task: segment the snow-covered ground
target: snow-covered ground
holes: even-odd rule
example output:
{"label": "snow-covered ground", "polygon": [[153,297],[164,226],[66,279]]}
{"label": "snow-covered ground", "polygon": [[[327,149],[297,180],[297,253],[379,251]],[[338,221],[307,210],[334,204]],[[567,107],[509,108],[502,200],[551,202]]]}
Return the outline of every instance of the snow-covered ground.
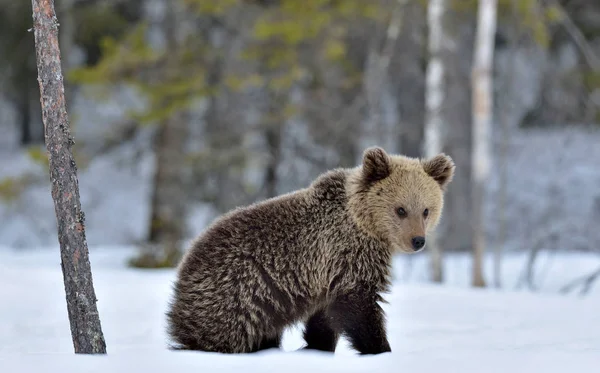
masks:
{"label": "snow-covered ground", "polygon": [[[395,285],[385,305],[392,353],[365,357],[357,356],[343,340],[335,355],[294,351],[302,345],[300,327],[292,328],[285,334],[282,351],[272,351],[250,355],[226,355],[192,352],[174,352],[166,348],[164,316],[174,275],[174,270],[137,270],[126,268],[124,263],[132,251],[126,248],[90,248],[99,310],[108,350],[108,356],[77,356],[73,354],[65,301],[58,249],[15,250],[0,247],[0,371],[5,372],[179,372],[396,372],[594,372],[600,364],[600,288],[585,297],[552,294],[553,285],[570,281],[574,275],[573,267],[582,272],[600,266],[600,258],[594,256],[557,254],[547,271],[554,281],[542,282],[540,287],[549,291],[538,293],[468,289],[468,264],[464,257],[451,257],[446,268],[451,278],[447,285],[436,286],[419,282],[427,257],[423,255],[411,256],[411,273],[406,270],[409,266],[406,256],[398,257],[395,263]],[[505,262],[504,277],[508,285],[520,269],[523,260],[509,255]]]}

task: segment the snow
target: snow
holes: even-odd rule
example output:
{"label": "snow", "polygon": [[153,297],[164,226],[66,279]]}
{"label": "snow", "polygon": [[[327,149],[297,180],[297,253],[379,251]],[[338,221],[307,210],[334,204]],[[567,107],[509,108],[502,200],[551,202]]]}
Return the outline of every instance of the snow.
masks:
{"label": "snow", "polygon": [[[555,254],[555,260],[563,265],[548,266],[548,271],[556,280],[549,283],[542,292],[515,292],[508,288],[500,290],[476,290],[468,288],[468,271],[463,277],[455,274],[465,272],[466,258],[450,257],[446,268],[452,279],[445,285],[426,284],[419,275],[426,264],[426,255],[398,256],[394,264],[395,278],[393,289],[383,306],[387,314],[389,338],[393,353],[371,356],[359,356],[342,340],[335,355],[295,350],[302,346],[300,327],[291,328],[284,336],[283,351],[270,351],[249,355],[225,355],[208,353],[170,351],[166,347],[164,316],[174,277],[174,270],[139,270],[127,268],[124,264],[134,249],[125,247],[91,247],[91,259],[99,310],[108,350],[107,356],[85,356],[73,354],[66,308],[58,247],[18,250],[0,247],[0,365],[5,372],[164,372],[172,370],[182,373],[203,371],[228,372],[279,372],[285,370],[293,372],[438,372],[447,370],[461,372],[539,372],[592,371],[600,362],[600,290],[596,289],[586,297],[557,295],[552,290],[554,284],[568,282],[574,274],[600,264],[600,258],[592,255]],[[505,262],[505,280],[520,269],[523,257],[509,256]],[[409,263],[413,270],[408,274]]]}

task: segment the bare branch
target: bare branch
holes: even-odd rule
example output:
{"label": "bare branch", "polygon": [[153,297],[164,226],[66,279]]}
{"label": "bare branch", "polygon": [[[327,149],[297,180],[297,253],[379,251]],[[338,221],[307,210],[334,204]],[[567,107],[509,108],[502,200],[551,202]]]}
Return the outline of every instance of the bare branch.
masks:
{"label": "bare branch", "polygon": [[552,5],[557,9],[560,15],[560,19],[567,32],[572,38],[582,53],[588,65],[593,71],[600,71],[600,58],[595,53],[593,49],[590,45],[581,31],[573,21],[566,11],[559,2],[555,0],[551,0]]}
{"label": "bare branch", "polygon": [[600,267],[589,274],[576,279],[564,286],[560,291],[562,293],[567,293],[575,288],[580,285],[581,287],[580,294],[584,295],[588,293],[596,280],[600,277]]}

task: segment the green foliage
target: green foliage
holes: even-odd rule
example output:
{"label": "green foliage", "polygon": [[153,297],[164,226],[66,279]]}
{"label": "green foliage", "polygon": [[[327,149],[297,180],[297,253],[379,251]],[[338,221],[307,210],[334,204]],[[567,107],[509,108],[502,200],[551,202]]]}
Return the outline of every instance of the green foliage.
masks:
{"label": "green foliage", "polygon": [[69,77],[73,82],[81,84],[116,83],[122,82],[137,83],[136,75],[140,70],[151,66],[155,64],[160,60],[160,56],[150,48],[145,39],[148,25],[144,22],[141,22],[123,37],[122,41],[110,36],[104,37],[100,42],[102,54],[102,59],[94,66],[74,69],[69,73]]}
{"label": "green foliage", "polygon": [[224,84],[230,89],[238,91],[253,88],[261,87],[265,84],[265,80],[263,76],[254,72],[243,77],[233,75],[229,75],[225,77]]}
{"label": "green foliage", "polygon": [[563,16],[561,10],[555,5],[548,5],[544,11],[544,15],[547,21],[551,23],[556,23],[561,21]]}
{"label": "green foliage", "polygon": [[600,89],[600,71],[587,71],[583,73],[583,82],[585,85],[586,89],[590,92],[592,92],[598,89]]}
{"label": "green foliage", "polygon": [[200,15],[204,15],[223,16],[226,12],[230,10],[235,6],[240,5],[240,0],[183,0],[183,3],[189,6],[191,10],[195,12]]}
{"label": "green foliage", "polygon": [[16,202],[22,195],[22,194],[28,187],[37,182],[38,179],[36,174],[29,172],[16,176],[11,176],[0,179],[0,202],[5,203],[9,203]]}
{"label": "green foliage", "polygon": [[504,0],[499,2],[499,8],[500,16],[515,16],[520,23],[520,26],[530,33],[535,41],[544,47],[548,47],[550,43],[549,26],[549,20],[545,11],[545,10],[539,2],[534,0],[522,0],[518,1],[510,0]]}
{"label": "green foliage", "polygon": [[262,48],[255,52],[254,56],[262,54],[276,55],[274,61],[270,61],[269,67],[275,68],[281,65],[290,65],[294,59],[284,57],[290,55],[295,58],[294,52],[298,53],[298,49],[309,44],[314,44],[318,46],[317,52],[331,61],[338,61],[345,57],[345,44],[343,40],[352,21],[360,17],[381,17],[381,11],[376,2],[367,2],[356,0],[337,1],[325,0],[307,0],[300,2],[293,0],[281,0],[280,5],[263,11],[256,21],[253,28],[253,35],[259,48],[268,45],[276,48]]}
{"label": "green foliage", "polygon": [[[93,66],[80,68],[70,72],[69,79],[75,83],[100,85],[125,83],[136,87],[147,100],[147,110],[128,113],[140,123],[158,123],[179,111],[184,110],[197,99],[215,94],[221,88],[240,90],[251,88],[265,88],[271,92],[285,92],[305,77],[315,59],[344,66],[346,62],[346,33],[356,19],[385,17],[386,13],[377,2],[367,2],[360,0],[305,0],[300,2],[295,0],[281,0],[274,6],[258,7],[241,0],[179,0],[200,18],[205,21],[230,17],[233,11],[253,9],[257,12],[249,12],[250,30],[238,30],[251,38],[245,45],[242,57],[258,67],[258,71],[250,71],[240,75],[227,74],[213,87],[208,81],[209,63],[219,56],[220,50],[211,44],[201,32],[189,39],[164,51],[153,50],[146,39],[148,25],[142,22],[129,29],[122,37],[108,36],[101,40],[102,58]],[[119,24],[108,11],[103,17]],[[281,115],[289,115],[289,111],[282,110]]]}
{"label": "green foliage", "polygon": [[0,201],[5,202],[13,202],[19,198],[26,185],[26,180],[21,177],[7,177],[0,180]]}
{"label": "green foliage", "polygon": [[195,97],[207,95],[209,93],[201,66],[197,67],[190,75],[186,74],[185,66],[190,66],[195,58],[191,50],[183,47],[174,51],[157,51],[151,48],[146,39],[148,25],[141,21],[121,41],[107,36],[102,42],[102,53],[103,57],[96,66],[74,69],[69,76],[74,82],[91,84],[122,83],[130,84],[141,92],[147,100],[149,109],[142,112],[130,112],[131,116],[140,123],[152,123],[166,119],[173,113],[186,107],[192,102]]}
{"label": "green foliage", "polygon": [[[337,65],[348,74],[347,41],[347,35],[353,23],[362,19],[383,19],[385,13],[378,1],[368,2],[360,0],[335,1],[331,0],[307,0],[300,2],[293,0],[281,0],[275,5],[263,9],[253,23],[252,32],[253,40],[246,46],[243,57],[258,64],[263,79],[257,79],[256,74],[252,74],[246,79],[229,79],[235,85],[241,87],[264,84],[270,92],[285,92],[309,74],[315,76],[314,65],[318,63]],[[285,112],[281,110],[282,117],[287,117]]]}
{"label": "green foliage", "polygon": [[40,146],[29,146],[26,151],[29,158],[35,163],[41,166],[45,169],[49,169],[49,160],[47,152]]}

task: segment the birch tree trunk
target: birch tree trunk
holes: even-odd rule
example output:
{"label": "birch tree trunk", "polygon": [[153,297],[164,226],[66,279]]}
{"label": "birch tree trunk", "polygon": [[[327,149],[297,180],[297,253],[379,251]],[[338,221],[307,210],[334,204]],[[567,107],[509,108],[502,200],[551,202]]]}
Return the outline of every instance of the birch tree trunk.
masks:
{"label": "birch tree trunk", "polygon": [[490,133],[493,109],[493,82],[492,77],[494,44],[496,28],[496,22],[497,0],[479,0],[478,20],[472,76],[473,118],[473,131],[472,176],[473,262],[472,285],[478,287],[485,287],[485,282],[483,272],[483,260],[485,248],[484,195],[491,162],[490,147]]}
{"label": "birch tree trunk", "polygon": [[[424,146],[423,155],[427,158],[434,156],[442,151],[442,128],[444,124],[442,107],[445,98],[444,85],[444,62],[442,56],[442,48],[444,33],[442,19],[447,7],[447,0],[430,0],[428,5],[427,14],[427,21],[429,29],[429,33],[428,48],[430,56],[426,71],[425,104],[426,110],[424,132]],[[432,281],[437,282],[443,282],[442,250],[434,232],[428,239],[428,247],[431,257],[431,271]]]}
{"label": "birch tree trunk", "polygon": [[74,142],[70,132],[65,100],[58,36],[58,22],[55,12],[53,0],[32,0],[34,31],[39,85],[41,98],[42,116],[49,159],[50,176],[54,203],[58,226],[58,238],[60,246],[61,260],[71,332],[75,353],[96,354],[106,354],[106,347],[97,308],[87,244],[85,235],[84,216],[80,203],[76,165],[71,149]]}

